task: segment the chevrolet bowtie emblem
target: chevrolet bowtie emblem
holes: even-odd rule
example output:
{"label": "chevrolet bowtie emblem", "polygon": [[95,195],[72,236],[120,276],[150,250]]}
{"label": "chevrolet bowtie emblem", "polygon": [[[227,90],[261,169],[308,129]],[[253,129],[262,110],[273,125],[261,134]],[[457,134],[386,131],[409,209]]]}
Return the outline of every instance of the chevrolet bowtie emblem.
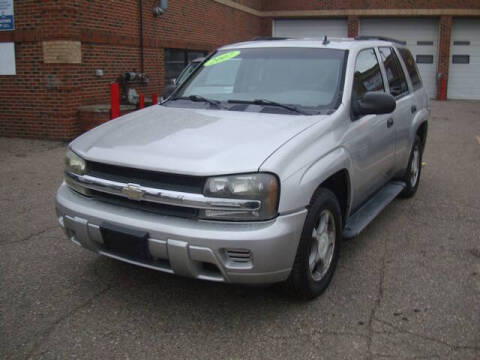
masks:
{"label": "chevrolet bowtie emblem", "polygon": [[144,192],[139,185],[133,184],[127,184],[122,190],[122,194],[124,194],[128,199],[133,200],[138,200],[136,201],[143,199],[145,193]]}

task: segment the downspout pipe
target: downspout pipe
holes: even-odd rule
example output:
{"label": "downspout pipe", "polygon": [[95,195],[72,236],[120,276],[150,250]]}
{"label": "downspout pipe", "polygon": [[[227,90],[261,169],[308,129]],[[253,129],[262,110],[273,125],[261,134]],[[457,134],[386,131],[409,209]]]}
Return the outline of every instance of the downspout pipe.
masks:
{"label": "downspout pipe", "polygon": [[139,25],[140,41],[141,55],[141,73],[143,74],[145,73],[144,66],[144,47],[143,28],[143,11],[142,0],[139,0]]}

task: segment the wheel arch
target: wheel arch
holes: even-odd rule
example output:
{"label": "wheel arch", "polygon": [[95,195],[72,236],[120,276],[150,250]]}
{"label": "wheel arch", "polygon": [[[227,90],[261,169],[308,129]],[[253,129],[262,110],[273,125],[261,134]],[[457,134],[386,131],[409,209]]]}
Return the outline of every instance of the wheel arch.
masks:
{"label": "wheel arch", "polygon": [[428,130],[428,121],[426,120],[422,121],[417,128],[416,133],[416,135],[418,135],[421,141],[422,147],[422,151],[424,150],[426,142]]}
{"label": "wheel arch", "polygon": [[336,197],[339,202],[342,214],[343,224],[344,224],[349,213],[351,200],[351,185],[349,171],[345,168],[344,168],[331,175],[321,183],[317,187],[312,195],[312,199],[314,198],[316,193],[321,189],[327,189],[331,191]]}

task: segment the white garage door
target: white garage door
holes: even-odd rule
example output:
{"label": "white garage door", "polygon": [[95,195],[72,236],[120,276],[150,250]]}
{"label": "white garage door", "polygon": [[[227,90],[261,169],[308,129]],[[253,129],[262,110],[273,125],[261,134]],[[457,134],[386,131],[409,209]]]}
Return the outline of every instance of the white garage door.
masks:
{"label": "white garage door", "polygon": [[348,33],[347,19],[306,19],[302,20],[292,19],[278,19],[274,21],[273,32],[273,36],[298,38],[309,37],[322,37],[326,35],[330,37],[347,37]]}
{"label": "white garage door", "polygon": [[451,37],[451,44],[448,89],[448,98],[453,99],[480,99],[480,19],[454,19]]}
{"label": "white garage door", "polygon": [[438,58],[438,37],[439,29],[438,20],[432,19],[406,18],[408,19],[383,19],[361,19],[360,24],[360,35],[371,35],[391,37],[405,42],[415,58],[417,62],[424,85],[430,97],[434,98],[436,95],[436,78]]}

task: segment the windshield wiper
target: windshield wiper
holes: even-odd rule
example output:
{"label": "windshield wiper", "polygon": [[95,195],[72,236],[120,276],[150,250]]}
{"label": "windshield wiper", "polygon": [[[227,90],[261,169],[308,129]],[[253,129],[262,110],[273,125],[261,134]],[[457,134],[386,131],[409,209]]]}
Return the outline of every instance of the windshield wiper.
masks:
{"label": "windshield wiper", "polygon": [[195,102],[204,102],[217,107],[218,108],[222,108],[220,104],[221,104],[220,101],[211,99],[208,99],[202,96],[198,95],[189,95],[191,96],[181,97],[177,97],[170,100],[189,100]]}
{"label": "windshield wiper", "polygon": [[302,110],[295,106],[281,103],[270,100],[264,99],[244,100],[240,100],[232,99],[227,101],[229,103],[248,104],[263,105],[267,105],[279,107],[295,112],[306,115],[310,115],[308,113]]}

